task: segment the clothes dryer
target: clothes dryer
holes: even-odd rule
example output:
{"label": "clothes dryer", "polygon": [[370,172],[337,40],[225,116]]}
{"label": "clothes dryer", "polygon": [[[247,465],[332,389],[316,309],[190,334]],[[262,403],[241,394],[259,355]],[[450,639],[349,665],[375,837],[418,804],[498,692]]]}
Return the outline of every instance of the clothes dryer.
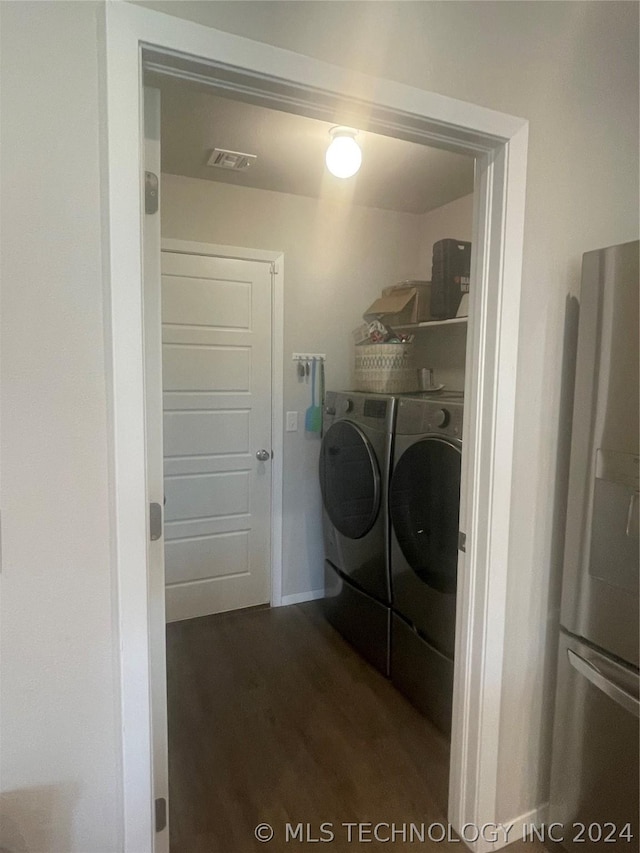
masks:
{"label": "clothes dryer", "polygon": [[390,604],[388,488],[396,400],[393,396],[353,392],[326,392],[319,471],[323,505],[323,521],[325,552],[325,596],[323,606],[327,618],[358,651],[384,674],[388,675]]}
{"label": "clothes dryer", "polygon": [[392,472],[389,490],[389,510],[391,521],[391,571],[393,602],[391,625],[391,649],[390,672],[393,683],[445,733],[450,733],[453,683],[458,547],[458,536],[463,406],[462,395],[450,395],[402,397],[398,399]]}

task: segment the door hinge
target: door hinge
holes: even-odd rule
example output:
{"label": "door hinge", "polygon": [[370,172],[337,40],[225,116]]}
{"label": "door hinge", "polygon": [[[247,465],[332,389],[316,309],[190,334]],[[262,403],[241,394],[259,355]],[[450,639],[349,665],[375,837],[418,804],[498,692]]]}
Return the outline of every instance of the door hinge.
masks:
{"label": "door hinge", "polygon": [[155,214],[158,210],[159,203],[158,194],[158,179],[157,175],[149,171],[145,171],[145,214]]}
{"label": "door hinge", "polygon": [[459,530],[458,537],[458,550],[466,554],[466,534]]}
{"label": "door hinge", "polygon": [[157,798],[155,801],[155,832],[158,833],[165,829],[167,825],[167,802],[165,798]]}
{"label": "door hinge", "polygon": [[271,269],[272,275],[277,275],[279,274],[279,270],[278,266],[275,262],[271,262]]}
{"label": "door hinge", "polygon": [[162,534],[162,507],[157,503],[150,503],[149,508],[149,519],[150,537],[151,541],[155,541],[161,538]]}

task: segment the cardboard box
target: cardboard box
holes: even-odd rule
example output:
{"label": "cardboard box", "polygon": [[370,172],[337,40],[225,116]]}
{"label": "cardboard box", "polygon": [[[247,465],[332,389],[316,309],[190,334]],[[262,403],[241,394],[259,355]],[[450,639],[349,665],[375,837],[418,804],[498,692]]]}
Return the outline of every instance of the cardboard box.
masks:
{"label": "cardboard box", "polygon": [[372,303],[362,317],[368,322],[377,319],[381,320],[384,324],[392,327],[422,322],[430,319],[430,305],[431,283],[423,281],[405,281],[383,290],[383,295]]}

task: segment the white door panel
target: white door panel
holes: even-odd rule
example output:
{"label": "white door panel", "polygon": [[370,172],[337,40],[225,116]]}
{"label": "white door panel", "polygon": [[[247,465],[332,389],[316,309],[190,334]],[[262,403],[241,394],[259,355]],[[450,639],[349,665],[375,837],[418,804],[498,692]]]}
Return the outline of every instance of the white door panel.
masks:
{"label": "white door panel", "polygon": [[165,477],[166,521],[202,518],[207,518],[248,513],[249,505],[250,471],[236,471],[223,473]]}
{"label": "white door panel", "polygon": [[251,351],[248,347],[230,346],[219,346],[207,344],[188,344],[168,343],[164,340],[163,351],[163,386],[168,391],[244,391],[249,392],[251,384]]}
{"label": "white door panel", "polygon": [[268,263],[166,251],[162,255],[162,295],[164,425],[166,605],[168,622],[269,602],[270,595],[271,463],[257,461],[256,451],[271,448],[271,269]]}
{"label": "white door panel", "polygon": [[193,252],[186,252],[172,251],[163,253],[162,276],[179,276],[193,278],[203,278],[215,282],[238,282],[253,283],[254,275],[247,266],[243,268],[243,264],[252,264],[257,262],[240,260]]}
{"label": "white door panel", "polygon": [[210,316],[209,312],[215,309],[215,328],[221,328],[247,330],[251,328],[251,282],[232,282],[218,281],[214,292],[210,279],[205,279],[178,277],[164,275],[162,281],[163,316],[167,324],[203,326],[208,324],[202,321]]}
{"label": "white door panel", "polygon": [[[167,590],[168,602],[173,592],[179,590],[179,607],[174,603],[174,610],[181,613],[198,613],[202,608],[202,600],[214,600],[219,613],[238,609],[237,600],[251,600],[255,593],[255,581],[250,572],[240,575],[224,578],[210,578],[169,586]],[[190,618],[188,615],[181,618]]]}
{"label": "white door panel", "polygon": [[248,529],[249,521],[247,514],[240,514],[235,516],[227,515],[211,518],[178,520],[165,523],[164,529],[165,543],[185,541],[197,537],[202,537],[229,532],[235,532]]}
{"label": "white door panel", "polygon": [[[176,392],[164,391],[164,413],[175,411],[184,411],[216,409],[220,402],[220,392],[200,392],[192,395]],[[234,392],[230,391],[223,394],[224,410],[239,410],[247,408],[248,400],[248,392]]]}
{"label": "white door panel", "polygon": [[166,477],[183,474],[221,473],[227,471],[236,471],[241,468],[248,470],[255,462],[254,454],[243,454],[176,456],[165,458],[164,469]]}
{"label": "white door panel", "polygon": [[167,456],[212,455],[249,453],[250,425],[250,409],[230,409],[219,411],[167,411],[164,416],[164,451]]}
{"label": "white door panel", "polygon": [[244,529],[188,539],[176,542],[167,541],[165,545],[165,571],[167,584],[212,578],[223,578],[246,574],[249,563],[250,530]]}
{"label": "white door panel", "polygon": [[185,345],[191,343],[195,345],[216,345],[220,338],[220,332],[229,332],[224,337],[228,347],[245,347],[251,349],[254,337],[252,330],[232,328],[223,328],[205,325],[183,324],[165,324],[163,328],[163,341],[168,344],[176,343]]}

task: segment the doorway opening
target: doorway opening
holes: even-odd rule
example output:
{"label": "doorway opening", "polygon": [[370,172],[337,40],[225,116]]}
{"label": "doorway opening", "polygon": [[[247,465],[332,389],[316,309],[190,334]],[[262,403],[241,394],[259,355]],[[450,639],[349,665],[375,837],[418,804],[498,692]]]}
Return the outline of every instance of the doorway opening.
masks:
{"label": "doorway opening", "polygon": [[[395,611],[391,621],[391,577],[385,532],[391,465],[384,434],[370,444],[353,411],[334,424],[328,402],[322,431],[309,426],[304,407],[325,403],[313,371],[326,368],[329,401],[342,388],[367,394],[364,407],[393,401],[387,429],[394,430],[396,397],[408,397],[420,408],[461,410],[465,381],[467,310],[461,298],[454,306],[438,306],[431,296],[434,247],[465,252],[467,278],[473,223],[474,158],[370,132],[366,126],[357,131],[364,159],[359,175],[349,181],[333,179],[324,168],[324,152],[331,138],[332,123],[237,100],[222,92],[156,72],[145,74],[146,169],[159,177],[160,212],[145,217],[145,250],[161,253],[160,278],[144,284],[161,291],[163,378],[166,619],[172,623],[269,603],[267,586],[253,583],[252,570],[264,569],[270,543],[251,549],[256,514],[270,503],[253,495],[247,481],[263,478],[278,457],[284,482],[282,570],[272,588],[272,605],[323,598],[326,617],[353,646],[448,735],[451,726],[462,417],[458,413],[442,441],[423,440],[413,449],[450,447],[457,461],[453,482],[438,481],[438,494],[448,500],[447,590],[434,589],[411,556],[394,581]],[[311,658],[322,657],[330,685],[322,724],[328,741],[352,743],[354,763],[366,766],[369,801],[381,800],[386,788],[367,749],[358,755],[352,727],[340,721],[338,683],[350,673],[367,680],[372,726],[386,725],[399,758],[408,747],[396,732],[412,729],[410,751],[424,753],[424,778],[410,782],[417,798],[434,803],[430,821],[447,821],[448,744],[429,723],[388,695],[387,683],[349,661],[350,649],[342,649],[344,673],[333,658],[339,642],[317,623],[317,609],[306,607],[294,616],[247,613],[168,628],[169,770],[172,841],[179,847],[193,845],[197,827],[206,829],[212,846],[227,843],[231,828],[206,824],[203,813],[224,811],[224,785],[209,772],[222,749],[227,768],[242,767],[245,779],[263,779],[245,792],[253,814],[268,819],[277,794],[295,811],[300,804],[293,791],[265,784],[258,765],[279,763],[269,748],[269,729],[243,713],[243,696],[225,677],[229,646],[243,647],[248,658],[260,659],[261,707],[278,707],[278,694],[268,686],[287,679],[290,693],[301,662],[276,660],[278,642],[292,630]],[[259,466],[253,457],[269,441],[252,439],[252,430],[265,437],[272,413],[252,406],[254,393],[267,390],[283,374],[284,396],[272,395],[273,409],[290,409],[280,447]],[[401,385],[373,385],[373,374],[353,375],[357,360],[396,350],[407,351],[411,364]],[[317,808],[332,812],[329,777],[346,772],[335,751],[332,762],[313,757]],[[271,377],[269,371],[272,311],[268,293],[277,282],[287,315]],[[251,151],[256,160],[246,171],[211,167],[212,149]],[[230,717],[247,725],[260,749],[244,754],[239,733],[220,739]],[[351,508],[361,503],[369,477],[376,510],[361,530]],[[190,714],[198,699],[190,679],[198,683],[198,693],[210,693],[212,711],[199,729]],[[401,300],[402,311],[381,313],[370,328],[370,304]],[[314,726],[308,707],[297,720],[290,707],[286,715],[291,732]],[[436,595],[436,633],[430,615],[410,606],[416,594],[423,605]],[[357,471],[350,434],[360,435],[367,454]],[[318,463],[322,446],[325,475],[335,467],[331,488],[320,490]],[[412,798],[404,766],[395,784],[402,802]],[[188,808],[190,784],[201,793],[201,809]],[[307,678],[307,705],[315,705],[317,685]],[[283,258],[266,246],[282,247],[287,260],[287,281],[283,284]],[[201,766],[200,782],[183,773],[186,767]],[[397,565],[407,548],[398,528]],[[352,350],[354,325],[367,332]],[[423,517],[426,509],[412,499],[411,515]],[[252,828],[237,821],[236,834],[250,837]],[[430,388],[420,390],[421,370],[430,374]],[[333,598],[335,582],[345,585],[346,595]],[[372,344],[381,327],[390,343]],[[156,433],[161,419],[151,416],[147,427]],[[191,718],[193,729],[186,740],[181,733]],[[337,531],[345,532],[344,544],[335,548]],[[233,677],[242,683],[240,656]],[[297,747],[285,750],[294,767]],[[151,258],[151,278],[157,279],[157,261]],[[198,673],[183,663],[201,661]],[[262,352],[251,342],[261,333]],[[261,380],[250,364],[267,371]],[[410,537],[424,533],[411,523]],[[346,442],[336,436],[348,426]],[[421,815],[405,812],[407,823]],[[212,701],[220,688],[225,701]]]}
{"label": "doorway opening", "polygon": [[154,543],[145,542],[140,532],[148,527],[148,503],[162,502],[162,496],[147,493],[145,468],[140,199],[142,130],[140,120],[142,100],[140,54],[148,70],[170,69],[182,78],[213,80],[244,98],[271,101],[282,109],[331,120],[339,109],[350,126],[359,126],[364,115],[373,131],[415,142],[423,142],[476,157],[472,293],[466,356],[477,368],[467,388],[463,441],[466,449],[461,481],[461,528],[466,534],[466,552],[459,557],[461,585],[458,591],[455,682],[449,794],[449,821],[459,829],[466,821],[479,825],[496,819],[500,702],[508,561],[513,429],[527,129],[526,121],[374,78],[348,77],[320,62],[172,19],[122,3],[107,7],[106,46],[106,84],[108,115],[109,231],[106,243],[109,261],[112,386],[115,548],[118,577],[118,614],[121,648],[125,833],[127,850],[161,849],[163,830],[156,834],[151,811],[140,805],[162,799],[162,791],[153,782],[150,768],[163,760],[162,725],[156,727],[155,700],[162,702],[154,687],[152,659],[158,643],[158,611],[150,597],[151,583],[140,567],[151,565]]}

